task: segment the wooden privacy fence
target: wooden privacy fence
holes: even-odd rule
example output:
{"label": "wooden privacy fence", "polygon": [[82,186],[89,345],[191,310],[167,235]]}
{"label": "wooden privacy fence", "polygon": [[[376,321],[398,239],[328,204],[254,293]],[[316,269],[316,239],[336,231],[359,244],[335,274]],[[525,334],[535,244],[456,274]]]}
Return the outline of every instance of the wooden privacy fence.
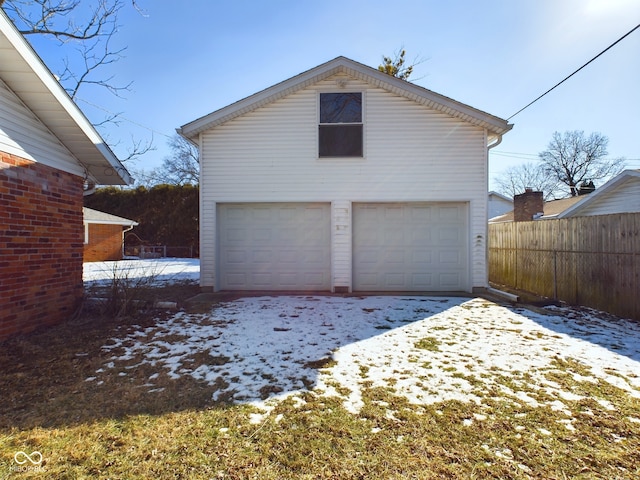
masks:
{"label": "wooden privacy fence", "polygon": [[583,305],[606,311],[621,316],[640,320],[640,213],[569,218],[565,219],[489,224],[489,278],[491,282],[577,305]]}

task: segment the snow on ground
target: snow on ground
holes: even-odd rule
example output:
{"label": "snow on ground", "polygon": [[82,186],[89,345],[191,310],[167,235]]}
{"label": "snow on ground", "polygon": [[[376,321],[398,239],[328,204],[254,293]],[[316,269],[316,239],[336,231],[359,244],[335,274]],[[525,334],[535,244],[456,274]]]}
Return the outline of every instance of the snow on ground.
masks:
{"label": "snow on ground", "polygon": [[[480,298],[401,296],[354,297],[293,295],[248,297],[219,304],[206,314],[177,313],[157,321],[156,325],[112,339],[103,348],[113,354],[103,369],[127,371],[134,360],[154,366],[174,378],[189,376],[219,387],[213,399],[255,404],[267,408],[273,401],[307,390],[343,397],[345,407],[356,413],[361,406],[363,385],[390,387],[416,404],[428,404],[453,399],[480,403],[478,384],[486,391],[493,387],[516,401],[537,407],[542,397],[555,410],[566,411],[565,401],[581,398],[544,376],[559,370],[556,360],[577,360],[590,371],[589,375],[573,374],[574,380],[591,382],[602,379],[640,398],[640,325],[626,320],[611,320],[607,315],[581,309],[557,308],[547,315],[524,309],[502,306]],[[156,389],[154,373],[148,380],[149,391]],[[186,277],[188,262],[180,261]],[[547,393],[537,397],[532,392]]]}
{"label": "snow on ground", "polygon": [[87,286],[110,284],[115,277],[133,282],[141,281],[145,279],[151,279],[152,283],[159,284],[180,281],[197,281],[199,277],[199,259],[183,258],[163,258],[159,259],[128,259],[119,261],[91,262],[84,263],[83,280]]}

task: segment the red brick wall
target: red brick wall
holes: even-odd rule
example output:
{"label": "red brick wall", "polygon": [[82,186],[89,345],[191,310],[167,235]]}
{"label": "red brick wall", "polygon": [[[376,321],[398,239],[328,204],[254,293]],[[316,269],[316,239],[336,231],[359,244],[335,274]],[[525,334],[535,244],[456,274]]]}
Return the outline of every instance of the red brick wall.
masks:
{"label": "red brick wall", "polygon": [[543,196],[543,192],[533,191],[530,189],[526,189],[525,193],[514,196],[514,222],[532,221],[536,214],[543,213],[544,203]]}
{"label": "red brick wall", "polygon": [[120,225],[98,224],[89,224],[89,243],[84,245],[84,262],[122,260],[122,235],[123,227]]}
{"label": "red brick wall", "polygon": [[71,316],[78,306],[83,293],[82,274],[82,262],[84,231],[82,219],[83,182],[80,177],[8,154],[0,152],[0,341],[16,334],[27,333],[39,327],[58,323]]}

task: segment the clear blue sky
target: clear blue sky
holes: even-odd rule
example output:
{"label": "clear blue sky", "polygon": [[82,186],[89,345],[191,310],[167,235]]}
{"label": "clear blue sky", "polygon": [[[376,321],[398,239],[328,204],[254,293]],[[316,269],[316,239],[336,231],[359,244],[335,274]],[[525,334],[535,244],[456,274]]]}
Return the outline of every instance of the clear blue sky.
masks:
{"label": "clear blue sky", "polygon": [[[389,55],[404,45],[410,60],[418,56],[425,61],[416,67],[412,82],[497,116],[506,119],[640,23],[640,0],[463,0],[385,1],[331,0],[315,1],[293,0],[186,0],[181,2],[138,0],[144,15],[126,7],[120,19],[121,27],[114,41],[113,48],[127,47],[123,58],[107,70],[120,83],[134,82],[125,99],[92,90],[81,91],[79,105],[93,122],[102,118],[103,112],[89,104],[120,114],[128,120],[100,131],[121,158],[132,138],[153,139],[157,149],[128,166],[132,171],[157,167],[168,153],[167,140],[179,126],[336,57],[344,56],[376,68],[383,54]],[[557,89],[511,120],[515,127],[491,153],[489,182],[507,167],[536,159],[539,152],[545,150],[554,131],[581,130],[608,135],[610,157],[626,157],[630,168],[640,168],[640,29],[630,36]],[[53,44],[37,43],[37,50],[54,71],[60,55]]]}

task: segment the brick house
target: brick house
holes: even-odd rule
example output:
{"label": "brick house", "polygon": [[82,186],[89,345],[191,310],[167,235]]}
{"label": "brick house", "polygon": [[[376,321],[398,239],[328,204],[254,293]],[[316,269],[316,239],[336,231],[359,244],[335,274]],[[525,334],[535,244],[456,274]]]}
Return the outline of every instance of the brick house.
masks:
{"label": "brick house", "polygon": [[84,228],[83,223],[83,193],[86,186],[95,184],[124,185],[133,181],[127,171],[3,11],[0,10],[0,341],[17,334],[27,333],[39,327],[59,323],[74,313],[83,295],[82,267]]}
{"label": "brick house", "polygon": [[84,228],[85,235],[83,261],[88,262],[122,260],[124,252],[124,234],[139,224],[132,220],[85,207],[83,208]]}

